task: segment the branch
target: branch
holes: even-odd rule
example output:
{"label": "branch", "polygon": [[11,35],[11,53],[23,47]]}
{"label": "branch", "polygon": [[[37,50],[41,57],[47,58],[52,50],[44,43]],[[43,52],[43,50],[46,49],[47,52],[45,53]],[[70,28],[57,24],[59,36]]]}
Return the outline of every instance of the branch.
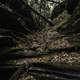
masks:
{"label": "branch", "polygon": [[60,4],[60,2],[52,0],[46,0],[57,4]]}
{"label": "branch", "polygon": [[[0,56],[0,61],[4,61],[11,60],[15,60],[25,58],[34,58],[38,57],[36,58],[43,56],[47,55],[45,56],[56,53],[57,52],[58,53],[65,52],[69,53],[72,52],[76,52],[80,51],[80,47],[68,47],[66,48],[55,48],[49,49],[46,51],[41,51],[43,52],[39,51],[34,51],[31,53],[27,53],[23,51],[16,52],[12,53],[8,52],[10,53],[5,53],[1,55]],[[6,59],[7,59],[8,60],[6,60]]]}
{"label": "branch", "polygon": [[[19,32],[27,34],[29,32],[29,33],[32,33],[32,31],[30,29],[29,30],[27,26],[29,26],[28,23],[26,23],[26,20],[27,20],[27,16],[25,20],[24,19],[23,15],[21,15],[18,13],[4,4],[0,2],[0,8],[3,9],[3,11],[5,11],[7,14],[11,16],[10,18],[13,19],[14,22],[13,22],[16,26],[20,26],[20,28],[16,31],[16,27],[15,30],[12,30],[14,33],[18,31]],[[8,26],[10,26],[9,24]],[[14,29],[14,28],[13,28]]]}
{"label": "branch", "polygon": [[[80,79],[80,70],[76,69],[72,69],[59,66],[51,65],[53,64],[41,63],[29,63],[31,64],[27,64],[20,66],[18,66],[18,70],[14,73],[10,80],[16,79],[15,80],[18,78],[19,78],[19,77],[21,74],[22,71],[24,75],[24,71],[25,72],[28,74],[32,74],[30,75],[37,76],[46,77],[54,78],[54,76],[54,75],[58,77],[62,77],[66,80],[67,79],[68,80],[69,79],[73,79],[77,80]],[[8,68],[5,69],[4,67],[3,70],[6,69],[4,70],[8,69],[11,70],[9,69],[12,69],[7,66]],[[17,65],[16,64],[16,66],[17,66]],[[46,68],[45,69],[45,67],[46,67]],[[14,69],[14,68],[13,67],[13,69]],[[40,75],[40,73],[41,73],[41,74]],[[42,75],[43,74],[45,75]],[[47,75],[49,76],[46,76]],[[53,77],[52,77],[52,76],[53,76]]]}
{"label": "branch", "polygon": [[[55,25],[51,22],[51,21],[47,19],[35,10],[29,5],[27,5],[31,11],[32,11],[43,19],[48,23],[53,26]],[[26,8],[27,10],[27,7]]]}

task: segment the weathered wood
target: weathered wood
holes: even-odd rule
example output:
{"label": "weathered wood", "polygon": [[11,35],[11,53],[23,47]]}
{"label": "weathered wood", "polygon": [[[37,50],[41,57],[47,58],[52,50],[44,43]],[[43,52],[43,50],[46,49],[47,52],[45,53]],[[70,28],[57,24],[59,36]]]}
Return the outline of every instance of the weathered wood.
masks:
{"label": "weathered wood", "polygon": [[[21,67],[19,66],[18,70],[13,75],[10,80],[14,80],[15,77],[15,80],[20,77],[19,77],[22,71],[23,71],[23,74],[24,74],[24,72],[27,72],[27,74],[30,74],[34,76],[38,76],[41,75],[41,77],[51,77],[54,78],[54,75],[58,77],[63,77],[63,78],[68,80],[68,79],[75,79],[75,80],[79,80],[80,79],[80,70],[77,70],[77,69],[69,69],[69,68],[64,68],[64,67],[56,66],[57,65],[47,64],[47,63],[31,63],[27,65],[23,65],[23,66],[21,66]],[[6,70],[7,69],[8,70],[8,69],[12,69],[12,68],[10,68],[7,66],[7,68],[1,68]],[[41,74],[44,74],[44,75],[41,75]],[[15,67],[13,69],[15,69]],[[45,76],[48,75],[48,76]],[[45,68],[46,67],[46,68]],[[41,74],[40,73],[41,73]],[[52,76],[53,76],[53,77]]]}

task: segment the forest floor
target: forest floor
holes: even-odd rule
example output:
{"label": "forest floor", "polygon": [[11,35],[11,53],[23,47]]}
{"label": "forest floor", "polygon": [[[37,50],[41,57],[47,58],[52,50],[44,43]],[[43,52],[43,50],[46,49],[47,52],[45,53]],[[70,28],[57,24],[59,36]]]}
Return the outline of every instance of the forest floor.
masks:
{"label": "forest floor", "polygon": [[[45,28],[38,32],[33,33],[35,34],[29,35],[26,37],[26,42],[24,41],[21,45],[20,43],[19,47],[23,47],[28,50],[25,50],[26,54],[27,52],[30,53],[30,51],[28,51],[29,49],[37,51],[46,51],[47,49],[54,48],[61,48],[70,47],[74,46],[74,42],[71,42],[75,39],[72,38],[72,39],[66,36],[67,37],[61,37],[65,35],[64,34],[60,34],[60,33],[56,31],[56,27],[60,26],[61,25],[67,21],[70,17],[68,14],[67,17],[65,15],[62,17],[61,22],[59,18],[61,17],[57,18],[59,19],[59,22],[56,18],[57,23],[56,21],[56,26],[50,26],[52,27],[48,26],[50,27],[46,26]],[[20,65],[22,63],[40,62],[51,63],[51,64],[56,65],[57,65],[70,68],[79,68],[80,66],[80,53],[78,52],[72,52],[70,53],[66,52],[56,53],[58,52],[48,55],[36,58],[34,58],[19,60]],[[64,16],[65,16],[65,20],[64,17]],[[27,78],[26,80],[28,80]]]}
{"label": "forest floor", "polygon": [[[21,41],[18,41],[19,45],[16,47],[23,48],[24,48],[24,52],[27,54],[28,52],[28,54],[30,53],[31,55],[32,51],[41,51],[41,52],[49,50],[47,49],[62,48],[71,47],[79,45],[80,47],[80,36],[78,41],[77,39],[76,41],[76,37],[74,34],[73,37],[70,37],[66,35],[66,36],[63,34],[59,33],[56,29],[60,27],[62,27],[66,24],[69,19],[70,22],[71,17],[65,10],[63,13],[53,20],[53,22],[55,25],[56,26],[51,26],[47,25],[47,26],[45,25],[43,29],[40,31],[35,32],[32,34],[27,35],[26,38],[22,38]],[[69,52],[69,53],[64,51],[63,52],[59,52],[51,53],[51,54],[40,57],[36,58],[28,58],[22,59],[17,61],[17,64],[24,64],[24,63],[26,64],[34,62],[42,62],[51,64],[57,66],[62,67],[66,67],[72,69],[72,68],[75,69],[79,69],[80,71],[80,52]],[[37,79],[34,79],[34,77],[30,75],[29,74],[26,78],[26,79],[23,78],[24,79],[18,79],[21,80],[35,80]],[[80,17],[80,5],[78,11],[76,11],[79,15]],[[49,79],[40,79],[42,80],[51,80]],[[72,16],[76,16],[75,14]],[[61,78],[57,79],[60,80],[60,79]],[[37,80],[40,80],[38,78]],[[22,78],[23,76],[24,76],[23,74]],[[64,80],[63,78],[62,80]]]}
{"label": "forest floor", "polygon": [[[54,20],[55,24],[55,26],[47,26],[43,29],[40,31],[33,33],[35,34],[28,35],[26,36],[26,40],[22,39],[22,43],[21,41],[19,45],[17,45],[21,48],[22,48],[26,49],[23,51],[27,53],[31,53],[34,51],[32,50],[37,51],[47,51],[47,49],[56,48],[63,48],[75,46],[77,43],[78,45],[75,35],[72,37],[65,36],[64,34],[60,34],[60,33],[56,31],[56,27],[57,29],[58,27],[63,25],[65,23],[70,19],[70,15],[66,14],[65,15],[65,11],[63,14]],[[60,53],[54,52],[56,53],[53,53],[49,55],[41,56],[43,57],[33,58],[20,60],[16,63],[21,64],[26,63],[26,64],[34,62],[40,62],[49,63],[57,66],[70,68],[70,69],[74,68],[72,69],[79,69],[80,67],[80,53],[78,52],[69,52],[71,53],[65,52],[58,52]],[[37,80],[32,77],[34,76],[29,75],[25,78],[27,79],[19,79],[22,80]],[[64,79],[59,78],[59,80],[61,79],[62,80]],[[46,78],[45,80],[47,80]]]}

